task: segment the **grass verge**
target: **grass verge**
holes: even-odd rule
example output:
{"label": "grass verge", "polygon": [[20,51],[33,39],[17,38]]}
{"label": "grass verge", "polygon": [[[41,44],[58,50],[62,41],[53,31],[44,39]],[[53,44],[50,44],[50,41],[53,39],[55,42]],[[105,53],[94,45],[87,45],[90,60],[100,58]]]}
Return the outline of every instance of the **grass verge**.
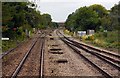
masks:
{"label": "grass verge", "polygon": [[[87,36],[83,36],[81,37],[77,36],[74,38],[81,40],[86,43],[91,45],[105,49],[112,51],[118,52],[119,49],[120,51],[120,44],[119,40],[118,31],[109,31],[107,32],[98,32],[93,35],[89,36],[85,35]],[[72,36],[70,31],[66,30],[62,31],[65,33],[63,34],[71,35]]]}

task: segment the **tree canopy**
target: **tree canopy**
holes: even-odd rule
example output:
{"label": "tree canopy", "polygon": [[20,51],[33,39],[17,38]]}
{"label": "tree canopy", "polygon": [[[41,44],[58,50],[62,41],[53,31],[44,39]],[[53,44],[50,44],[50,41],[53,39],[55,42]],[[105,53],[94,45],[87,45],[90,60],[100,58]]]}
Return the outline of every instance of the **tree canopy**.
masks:
{"label": "tree canopy", "polygon": [[3,34],[2,36],[4,37],[15,38],[18,34],[19,36],[25,34],[25,30],[28,29],[26,30],[32,31],[32,28],[37,28],[42,29],[46,28],[51,25],[52,21],[51,16],[48,14],[43,14],[43,15],[39,12],[41,11],[36,10],[36,5],[32,3],[28,2],[3,2],[2,5],[2,34]]}
{"label": "tree canopy", "polygon": [[114,5],[115,6],[111,8],[110,12],[110,16],[112,21],[111,25],[113,29],[118,29],[116,30],[120,29],[120,0],[119,3]]}
{"label": "tree canopy", "polygon": [[94,11],[90,9],[91,8],[84,6],[86,7],[82,7],[76,10],[75,13],[73,13],[69,15],[67,20],[66,23],[66,28],[70,29],[72,31],[82,30],[91,29],[95,29],[96,25],[98,22],[98,14]]}
{"label": "tree canopy", "polygon": [[107,10],[106,8],[99,4],[94,4],[87,7],[87,6],[82,7],[76,10],[76,11],[69,15],[65,23],[65,26],[68,30],[73,31],[84,30],[93,29],[97,31],[100,31],[101,29],[104,30],[114,30],[118,28],[118,21],[120,24],[120,22],[118,14],[120,14],[119,9],[120,5],[120,1],[119,4],[112,7],[111,10]]}

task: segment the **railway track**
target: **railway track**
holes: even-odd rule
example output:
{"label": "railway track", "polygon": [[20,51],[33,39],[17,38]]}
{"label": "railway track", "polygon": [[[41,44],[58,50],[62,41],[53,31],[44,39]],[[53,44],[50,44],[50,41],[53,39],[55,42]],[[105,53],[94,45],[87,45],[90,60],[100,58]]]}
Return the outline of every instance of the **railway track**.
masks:
{"label": "railway track", "polygon": [[1,55],[0,53],[0,59],[4,58],[6,56],[19,47],[23,44],[23,42],[19,44],[15,47],[13,48],[12,48],[7,51],[2,53]]}
{"label": "railway track", "polygon": [[1,55],[0,53],[0,59],[1,59],[13,51],[17,48],[21,46],[23,43],[23,42],[19,44],[15,47],[13,48],[12,48],[7,51],[2,53]]}
{"label": "railway track", "polygon": [[42,37],[42,42],[40,48],[41,48],[40,55],[41,59],[40,57],[40,72],[39,70],[40,74],[39,72],[41,78],[43,78],[44,74],[43,75],[44,71],[44,54],[45,46],[44,48],[45,42],[45,37]]}
{"label": "railway track", "polygon": [[[103,76],[107,77],[112,78],[113,76],[112,72],[109,72],[113,70],[113,69],[117,71],[115,72],[119,72],[120,70],[119,64],[120,60],[119,59],[119,55],[111,53],[105,52],[106,51],[100,52],[99,53],[100,50],[93,49],[93,47],[91,48],[83,45],[75,41],[71,40],[70,39],[66,37],[58,31],[56,32],[57,34],[64,43],[65,43],[70,47],[77,53],[87,61],[93,66],[100,72],[104,75]],[[84,50],[85,52],[80,51],[80,49]],[[102,62],[101,63],[97,63],[98,59],[100,61],[98,62]],[[104,65],[104,66],[99,64],[103,63]],[[60,37],[61,36],[63,37]],[[93,59],[94,58],[96,59]]]}
{"label": "railway track", "polygon": [[[63,35],[65,39],[73,45],[79,48],[81,48],[85,50],[85,51],[90,53],[96,56],[101,59],[102,59],[107,62],[115,67],[120,71],[120,65],[119,67],[120,63],[120,55],[119,55],[112,53],[107,52],[102,50],[102,51],[93,47],[80,43],[75,41],[71,40]],[[60,32],[59,33],[62,35]],[[105,59],[103,59],[103,58],[104,58]]]}
{"label": "railway track", "polygon": [[[38,38],[37,39],[35,42],[33,42],[31,47],[27,53],[25,55],[17,67],[14,71],[11,77],[12,78],[16,78],[21,71],[23,68],[24,70],[23,66],[27,60],[29,58],[30,54],[35,47],[35,46],[40,39],[40,48],[36,47],[41,50],[40,51],[39,54],[40,52],[40,60],[39,58],[40,63],[38,64],[40,64],[39,71],[39,77],[42,77],[43,75],[43,67],[44,61],[43,63],[44,53],[43,55],[44,47],[45,39],[45,35],[43,35]],[[31,69],[32,69],[32,68],[31,67]]]}

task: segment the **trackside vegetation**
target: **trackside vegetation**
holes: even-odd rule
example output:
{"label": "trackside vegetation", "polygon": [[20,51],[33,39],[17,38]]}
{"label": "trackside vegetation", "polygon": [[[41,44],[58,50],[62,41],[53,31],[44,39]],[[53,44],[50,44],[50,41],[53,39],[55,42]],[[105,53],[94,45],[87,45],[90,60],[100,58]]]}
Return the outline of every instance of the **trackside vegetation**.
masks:
{"label": "trackside vegetation", "polygon": [[[118,49],[116,50],[120,49],[119,33],[120,25],[120,19],[119,21],[120,17],[119,17],[120,12],[119,7],[120,9],[120,1],[119,3],[114,5],[110,10],[108,10],[103,6],[99,4],[94,4],[90,6],[86,6],[78,8],[76,11],[69,15],[65,23],[65,28],[64,33],[74,36],[77,38],[78,38],[87,43],[93,44],[93,45],[106,48],[109,48]],[[81,37],[75,35],[72,33],[76,33],[77,35],[77,31],[86,31],[88,30],[95,30],[95,34],[93,35],[89,35],[91,36],[86,35]]]}
{"label": "trackside vegetation", "polygon": [[51,17],[51,15],[47,14],[41,14],[41,12],[36,9],[37,7],[38,6],[33,3],[27,2],[2,2],[2,37],[5,38],[10,38],[10,40],[8,41],[2,41],[2,48],[3,52],[7,50],[12,47],[16,46],[19,43],[28,39],[26,33],[30,33],[29,35],[30,37],[36,32],[32,29],[35,28],[36,30],[40,29],[43,29],[55,27],[57,26],[56,23],[53,23]]}

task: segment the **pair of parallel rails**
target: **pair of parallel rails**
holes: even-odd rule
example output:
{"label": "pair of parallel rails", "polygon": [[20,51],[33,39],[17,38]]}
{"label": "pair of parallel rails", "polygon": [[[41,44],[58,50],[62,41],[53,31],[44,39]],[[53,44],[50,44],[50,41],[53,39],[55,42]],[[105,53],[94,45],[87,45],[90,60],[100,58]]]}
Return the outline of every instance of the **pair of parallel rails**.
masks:
{"label": "pair of parallel rails", "polygon": [[[37,37],[35,41],[32,41],[32,45],[26,53],[22,59],[17,67],[14,71],[11,76],[11,78],[17,78],[17,76],[20,72],[20,70],[22,70],[23,65],[24,65],[27,60],[27,59],[34,48],[34,47],[40,38],[40,48],[39,46],[40,50],[40,53],[39,51],[40,55],[40,61],[39,74],[39,78],[42,78],[43,76],[43,74],[44,70],[43,72],[44,68],[44,52],[45,38],[46,34],[45,33],[41,33],[39,37]],[[6,52],[2,54],[1,53],[0,59],[4,58],[6,56],[17,48],[21,46],[21,45],[16,46],[18,47],[13,48]]]}

